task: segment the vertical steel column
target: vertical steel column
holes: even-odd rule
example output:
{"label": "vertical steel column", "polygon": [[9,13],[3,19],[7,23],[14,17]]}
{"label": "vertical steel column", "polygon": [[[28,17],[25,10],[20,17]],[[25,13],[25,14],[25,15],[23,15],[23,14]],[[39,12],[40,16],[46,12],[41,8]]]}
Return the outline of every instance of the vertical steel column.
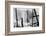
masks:
{"label": "vertical steel column", "polygon": [[21,18],[21,23],[23,28],[24,27],[23,24],[23,18]]}
{"label": "vertical steel column", "polygon": [[16,27],[18,27],[18,23],[17,12],[17,8],[15,8],[16,20]]}

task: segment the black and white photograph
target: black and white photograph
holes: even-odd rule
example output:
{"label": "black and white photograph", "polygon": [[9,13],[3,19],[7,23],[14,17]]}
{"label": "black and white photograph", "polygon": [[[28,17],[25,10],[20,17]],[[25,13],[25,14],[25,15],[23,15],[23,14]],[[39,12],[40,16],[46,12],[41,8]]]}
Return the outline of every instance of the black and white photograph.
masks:
{"label": "black and white photograph", "polygon": [[[33,6],[29,5],[31,6],[21,5],[11,5],[10,10],[11,8],[10,13],[10,26],[11,30],[10,28],[11,32],[15,31],[13,32],[20,31],[30,31],[41,30],[42,28],[41,29],[42,25],[42,13],[41,15],[42,11],[42,6]],[[36,30],[36,28],[37,28],[37,29]]]}
{"label": "black and white photograph", "polygon": [[38,10],[40,9],[36,8],[14,8],[13,11],[14,9],[13,16],[14,19],[13,20],[14,27],[13,25],[14,29],[16,27],[20,28],[18,27],[39,27],[39,11]]}

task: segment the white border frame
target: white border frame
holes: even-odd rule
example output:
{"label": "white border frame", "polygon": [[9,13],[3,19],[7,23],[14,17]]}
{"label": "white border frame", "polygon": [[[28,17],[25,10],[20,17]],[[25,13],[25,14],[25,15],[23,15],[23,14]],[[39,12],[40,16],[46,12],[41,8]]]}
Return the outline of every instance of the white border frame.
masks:
{"label": "white border frame", "polygon": [[[42,30],[42,6],[35,6],[29,5],[31,6],[27,5],[29,6],[25,5],[10,5],[10,15],[11,13],[10,18],[10,30],[11,32],[22,31],[33,31]],[[13,8],[39,8],[39,27],[29,27],[19,28],[15,28],[11,27],[13,26]],[[12,25],[11,26],[11,24],[12,24]]]}

